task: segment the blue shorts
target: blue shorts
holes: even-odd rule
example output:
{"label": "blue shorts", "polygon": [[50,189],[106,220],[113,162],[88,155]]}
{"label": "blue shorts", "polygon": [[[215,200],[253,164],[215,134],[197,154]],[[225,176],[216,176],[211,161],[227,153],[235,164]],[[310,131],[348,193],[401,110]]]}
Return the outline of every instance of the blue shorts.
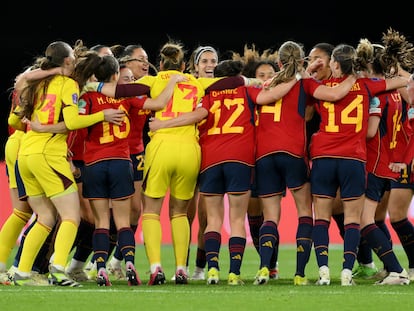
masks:
{"label": "blue shorts", "polygon": [[381,200],[385,192],[390,190],[391,180],[391,179],[379,177],[371,173],[368,173],[367,180],[367,184],[365,193],[366,197],[370,199],[379,203]]}
{"label": "blue shorts", "polygon": [[414,190],[414,183],[403,183],[396,181],[392,180],[390,184],[391,184],[390,188],[393,189],[393,188],[404,189],[409,189]]}
{"label": "blue shorts", "polygon": [[18,165],[18,160],[16,160],[15,165],[15,175],[17,187],[19,200],[23,201],[27,201],[27,196],[23,181],[19,172]]}
{"label": "blue shorts", "polygon": [[256,163],[257,195],[261,197],[272,195],[281,195],[285,194],[287,188],[294,190],[301,187],[310,180],[310,172],[308,164],[304,158],[299,158],[286,153],[279,152],[268,155],[258,160]]}
{"label": "blue shorts", "polygon": [[133,171],[133,175],[134,181],[141,181],[143,180],[144,164],[144,152],[143,152],[136,154],[132,154],[130,155],[132,163]]}
{"label": "blue shorts", "polygon": [[256,170],[255,166],[252,170],[252,175],[251,192],[251,196],[252,198],[256,198],[258,197],[257,190],[257,185],[256,174]]}
{"label": "blue shorts", "polygon": [[83,183],[84,170],[85,166],[84,161],[82,160],[72,160],[74,166],[80,170],[80,172],[79,176],[74,176],[75,178],[76,183]]}
{"label": "blue shorts", "polygon": [[366,176],[365,163],[360,161],[350,159],[338,158],[319,158],[313,160],[311,172],[311,189],[312,195],[335,198],[339,187],[340,193],[342,199],[352,199],[360,197],[365,193],[366,185]]}
{"label": "blue shorts", "polygon": [[218,164],[209,168],[199,175],[199,192],[205,194],[222,194],[229,193],[231,194],[244,193],[251,190],[252,185],[253,167],[237,162],[227,162]]}
{"label": "blue shorts", "polygon": [[89,165],[85,165],[85,168],[83,180],[83,197],[90,199],[100,199],[104,198],[111,199],[120,199],[129,197],[134,194],[133,174],[131,161],[127,160],[105,160]]}

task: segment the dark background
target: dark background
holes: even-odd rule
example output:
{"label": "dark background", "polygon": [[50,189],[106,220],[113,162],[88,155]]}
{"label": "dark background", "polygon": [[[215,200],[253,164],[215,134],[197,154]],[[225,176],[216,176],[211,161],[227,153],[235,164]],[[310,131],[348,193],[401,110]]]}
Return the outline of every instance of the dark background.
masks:
{"label": "dark background", "polygon": [[346,43],[356,46],[360,38],[367,38],[374,42],[380,42],[382,34],[392,27],[406,36],[410,41],[414,42],[414,29],[410,10],[397,1],[397,6],[391,1],[386,8],[374,1],[321,1],[317,2],[277,1],[252,1],[248,3],[233,1],[194,1],[188,2],[178,1],[161,4],[161,1],[113,1],[109,4],[102,1],[66,2],[45,0],[27,3],[17,2],[4,4],[0,16],[0,23],[3,61],[1,72],[0,94],[3,107],[0,120],[0,160],[4,158],[4,145],[7,138],[7,117],[10,107],[10,92],[15,76],[30,65],[36,57],[41,56],[49,43],[56,40],[63,40],[73,45],[77,39],[82,39],[88,47],[98,44],[141,44],[148,53],[150,61],[156,66],[159,48],[170,39],[177,40],[184,44],[188,57],[193,49],[200,45],[211,45],[217,48],[222,59],[232,51],[243,53],[244,44],[254,44],[260,52],[268,48],[277,49],[285,40],[292,40],[303,43],[306,54],[316,42],[329,42],[333,44]]}

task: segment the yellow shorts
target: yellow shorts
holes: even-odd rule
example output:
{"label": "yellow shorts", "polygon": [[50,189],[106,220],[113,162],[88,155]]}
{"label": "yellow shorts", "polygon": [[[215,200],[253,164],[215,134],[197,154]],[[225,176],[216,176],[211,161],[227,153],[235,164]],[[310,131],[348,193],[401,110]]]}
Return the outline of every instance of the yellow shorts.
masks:
{"label": "yellow shorts", "polygon": [[18,155],[18,151],[20,146],[21,139],[25,132],[21,131],[16,131],[11,135],[9,136],[7,141],[5,145],[5,157],[7,168],[9,183],[9,188],[12,189],[16,189],[17,187],[16,177],[15,172],[15,166]]}
{"label": "yellow shorts", "polygon": [[174,139],[162,137],[164,138],[154,138],[147,145],[145,153],[144,176],[143,189],[146,196],[154,198],[164,197],[169,189],[171,195],[178,199],[184,200],[188,200],[193,197],[199,173],[201,161],[201,149],[198,142],[195,138]]}
{"label": "yellow shorts", "polygon": [[31,155],[20,155],[18,158],[19,171],[21,176],[28,196],[35,196],[44,195],[47,197],[52,197],[60,194],[73,185],[75,190],[77,190],[76,183],[68,161],[67,161],[66,157],[40,154],[33,154]]}

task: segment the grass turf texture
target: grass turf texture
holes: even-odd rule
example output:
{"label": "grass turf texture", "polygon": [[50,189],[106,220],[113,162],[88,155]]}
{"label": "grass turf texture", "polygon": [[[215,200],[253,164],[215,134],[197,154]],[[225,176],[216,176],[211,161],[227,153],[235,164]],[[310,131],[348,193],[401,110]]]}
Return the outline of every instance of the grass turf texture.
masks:
{"label": "grass turf texture", "polygon": [[[270,280],[267,285],[255,286],[252,283],[259,266],[259,258],[253,246],[247,246],[241,271],[245,286],[228,286],[227,281],[229,261],[227,245],[223,245],[220,254],[220,284],[207,286],[205,281],[189,281],[189,285],[176,285],[170,279],[174,272],[173,248],[169,245],[163,246],[162,257],[167,283],[160,286],[146,286],[149,276],[148,265],[143,246],[138,245],[136,257],[136,267],[144,285],[129,288],[126,281],[112,280],[113,287],[98,287],[95,282],[83,282],[81,288],[50,287],[32,287],[0,286],[0,301],[1,310],[13,311],[34,309],[43,311],[70,310],[82,311],[87,310],[111,311],[124,309],[131,310],[240,310],[331,310],[391,310],[405,309],[412,304],[414,293],[413,284],[406,286],[373,286],[374,280],[356,280],[357,286],[345,287],[340,286],[340,276],[342,257],[342,245],[330,245],[330,258],[331,286],[319,286],[313,285],[319,274],[313,250],[305,273],[312,284],[308,286],[293,286],[296,258],[295,247],[290,245],[281,245],[279,253],[279,266],[280,274],[278,280]],[[408,269],[406,256],[401,247],[397,244],[394,249],[402,265]],[[190,258],[190,276],[193,270],[196,247],[192,246]],[[374,259],[379,269],[383,266],[374,255]]]}

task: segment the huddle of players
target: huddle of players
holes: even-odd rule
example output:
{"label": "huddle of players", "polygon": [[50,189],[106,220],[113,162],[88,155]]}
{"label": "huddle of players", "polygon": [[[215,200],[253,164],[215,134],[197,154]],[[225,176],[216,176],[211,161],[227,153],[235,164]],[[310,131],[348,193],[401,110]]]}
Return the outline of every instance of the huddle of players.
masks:
{"label": "huddle of players", "polygon": [[[408,109],[402,104],[410,101],[409,94],[398,95],[401,88],[407,85],[408,78],[374,79],[354,75],[356,71],[386,76],[401,74],[412,67],[412,47],[397,32],[390,30],[384,35],[384,46],[374,45],[364,39],[356,49],[345,44],[335,47],[330,54],[320,48],[321,55],[306,67],[303,48],[295,42],[285,42],[278,51],[279,71],[261,87],[245,85],[245,80],[195,77],[187,73],[186,80],[178,79],[169,85],[194,83],[198,98],[204,98],[199,106],[188,100],[176,105],[176,92],[167,94],[165,98],[174,98],[173,103],[163,102],[150,123],[150,141],[145,151],[142,223],[146,250],[151,269],[150,285],[165,283],[160,256],[160,231],[159,214],[166,191],[170,188],[170,212],[176,260],[175,282],[182,285],[188,283],[188,256],[190,229],[187,214],[187,203],[193,197],[196,183],[199,191],[199,207],[204,205],[207,221],[203,235],[205,258],[208,267],[207,284],[217,284],[219,280],[218,256],[221,244],[222,208],[224,193],[229,197],[231,234],[229,244],[231,262],[228,285],[241,285],[240,269],[245,246],[244,217],[248,211],[252,237],[260,256],[260,267],[253,284],[266,284],[271,276],[269,268],[277,262],[278,224],[280,217],[280,202],[288,187],[294,196],[299,218],[297,236],[298,254],[294,285],[308,285],[304,272],[313,242],[320,275],[317,285],[330,285],[327,234],[329,225],[333,210],[337,194],[342,198],[343,220],[344,256],[341,285],[353,285],[352,272],[359,244],[366,243],[375,250],[386,249],[390,255],[379,254],[388,273],[378,284],[409,284],[409,275],[399,264],[383,231],[375,222],[375,209],[361,209],[370,200],[379,203],[385,191],[401,188],[400,166],[393,167],[394,173],[370,164],[370,147],[366,153],[366,137],[369,132],[368,117],[377,121],[373,137],[377,137],[385,162],[411,163],[412,155],[404,151],[408,145],[410,133]],[[27,175],[22,176],[29,202],[37,216],[37,221],[26,237],[35,241],[38,249],[23,250],[13,282],[18,285],[34,282],[30,272],[37,254],[55,224],[45,210],[55,206],[61,221],[56,237],[49,277],[51,284],[74,286],[79,285],[65,274],[64,268],[75,239],[80,216],[68,214],[63,202],[67,196],[75,200],[76,187],[68,161],[63,170],[63,148],[58,148],[59,154],[46,154],[59,161],[59,187],[43,189],[43,201],[37,198],[42,191],[35,187],[42,184],[34,174],[26,163],[39,156],[39,152],[26,147],[19,150],[19,170],[27,169]],[[101,194],[92,185],[100,180],[98,176],[90,185],[86,198],[103,198],[108,200],[90,200],[95,218],[93,240],[94,258],[105,263],[98,268],[98,285],[111,285],[105,267],[109,252],[110,200],[116,211],[115,201],[125,202],[124,212],[130,209],[134,187],[123,187],[123,192]],[[127,111],[134,105],[142,109],[148,94],[155,102],[167,83],[165,72],[170,69],[169,76],[184,71],[182,46],[168,42],[161,51],[160,73],[153,77],[147,77],[122,89],[114,82],[112,97],[144,95],[137,104],[125,98],[115,101]],[[85,118],[65,113],[66,108],[61,107],[67,129],[114,127],[106,139],[123,140],[129,128],[113,110],[93,110],[94,103],[105,97],[96,91],[95,98],[86,98]],[[142,284],[134,267],[135,242],[128,218],[118,216],[118,245],[122,245],[129,285]],[[168,175],[166,161],[181,153],[175,150],[184,140],[190,149],[191,162],[196,164],[191,176],[184,184]],[[110,77],[120,69],[105,55],[91,72],[84,69],[79,76],[88,77],[94,76],[104,84],[98,84],[94,90],[104,92],[111,84]],[[11,113],[11,124],[18,127],[21,118],[27,117],[30,127],[35,128],[37,119],[32,117],[27,91],[22,93],[17,113]],[[238,77],[243,68],[243,62],[224,61],[213,69],[216,76]],[[27,131],[20,147],[30,142],[28,133],[33,133],[33,142],[43,135],[48,138],[59,136],[59,143],[65,142],[67,133],[58,128],[40,128],[49,132]],[[321,119],[319,130],[312,138],[308,158],[306,122],[315,108]],[[99,163],[96,172],[101,173],[104,160],[115,157],[122,159],[118,164],[131,163],[129,154],[92,155],[86,167]],[[388,115],[382,111],[395,111],[394,129],[398,129],[394,136],[382,133]],[[398,234],[411,230],[406,214],[391,223]],[[242,96],[211,91],[235,88],[243,90]],[[159,148],[176,135],[180,135],[162,156]],[[399,42],[399,56],[391,55],[387,44]],[[327,66],[325,56],[330,64],[332,77],[317,77]],[[250,198],[258,196],[260,209],[249,208]],[[76,64],[65,64],[66,56],[59,69],[72,66],[75,72],[86,56]],[[46,52],[46,62],[57,63],[53,53]],[[60,75],[59,86],[70,84],[70,79]],[[41,124],[58,123],[59,119],[42,122],[40,111],[37,116]],[[255,186],[251,192],[252,167],[255,167]],[[402,241],[408,257],[411,253],[409,243]],[[71,186],[62,188],[62,174]],[[58,96],[64,103],[73,93]],[[318,80],[306,79],[305,69]],[[179,60],[180,66],[172,66],[171,59]],[[217,138],[226,143],[221,151]],[[280,138],[269,143],[270,134]],[[202,266],[202,257],[197,254],[198,266]],[[104,208],[94,201],[106,201]],[[133,185],[133,180],[127,181],[123,172],[123,181]],[[315,219],[312,218],[312,203],[315,210]],[[15,209],[13,214],[17,217],[22,215]],[[65,239],[66,247],[57,245]],[[30,214],[26,213],[23,220],[28,221]],[[411,188],[405,187],[411,199]],[[385,145],[382,139],[394,142]],[[368,189],[365,183],[368,170]],[[160,188],[159,180],[166,181]],[[96,153],[105,148],[96,147]],[[213,48],[203,52],[216,52]],[[369,67],[361,61],[368,60]],[[225,103],[218,109],[217,103]],[[281,167],[290,167],[288,172]]]}

